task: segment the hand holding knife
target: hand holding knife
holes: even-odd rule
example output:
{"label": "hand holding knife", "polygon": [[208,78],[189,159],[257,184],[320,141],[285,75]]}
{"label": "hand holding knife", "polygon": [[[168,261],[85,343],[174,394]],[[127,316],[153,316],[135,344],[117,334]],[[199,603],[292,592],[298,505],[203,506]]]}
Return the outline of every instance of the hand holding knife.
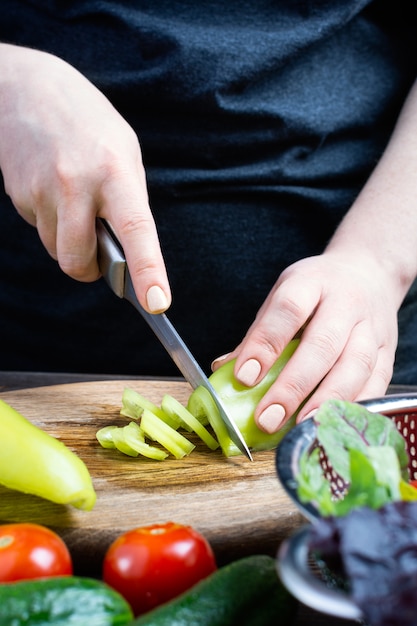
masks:
{"label": "hand holding knife", "polygon": [[110,226],[105,220],[99,218],[96,223],[96,227],[98,243],[98,259],[100,270],[106,281],[116,295],[129,301],[139,312],[154,332],[173,360],[184,377],[194,389],[200,386],[205,387],[211,395],[222,418],[231,439],[238,449],[250,459],[254,460],[239,430],[234,422],[228,415],[212,385],[180,336],[164,313],[158,314],[150,314],[140,304],[136,296],[124,254],[121,245]]}

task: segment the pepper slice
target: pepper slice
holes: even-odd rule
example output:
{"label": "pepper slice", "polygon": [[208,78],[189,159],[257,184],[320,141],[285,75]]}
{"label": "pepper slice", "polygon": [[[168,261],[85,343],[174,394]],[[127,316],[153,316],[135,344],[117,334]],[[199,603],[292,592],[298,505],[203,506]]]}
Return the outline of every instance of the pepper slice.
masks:
{"label": "pepper slice", "polygon": [[169,454],[160,449],[150,445],[146,442],[144,432],[136,422],[130,422],[128,425],[120,427],[115,425],[103,427],[96,434],[97,439],[103,448],[116,448],[121,452],[129,456],[136,457],[140,455],[147,457],[154,460],[164,460]]}
{"label": "pepper slice", "polygon": [[[272,449],[279,443],[285,434],[295,423],[295,413],[282,429],[271,435],[260,430],[257,426],[254,419],[254,412],[258,403],[277,378],[283,368],[295,351],[299,343],[299,339],[293,339],[287,346],[262,381],[253,387],[245,387],[236,380],[233,372],[234,360],[225,363],[210,376],[209,380],[221,399],[226,410],[239,429],[248,447],[253,451]],[[230,438],[224,425],[220,418],[219,413],[209,393],[203,387],[199,387],[191,393],[188,401],[187,408],[197,419],[202,420],[208,419],[215,433],[223,452],[226,457],[241,455],[240,451]]]}
{"label": "pepper slice", "polygon": [[5,487],[41,497],[60,504],[70,504],[77,508],[85,510],[91,510],[95,504],[96,496],[89,471],[83,461],[62,442],[36,426],[0,398],[0,439],[2,443],[2,450],[0,458],[0,483]]}
{"label": "pepper slice", "polygon": [[220,446],[218,442],[198,419],[193,415],[177,400],[168,394],[163,397],[161,408],[169,415],[175,419],[175,417],[179,418],[186,429],[187,428],[190,432],[194,431],[209,448],[213,450],[217,449]]}
{"label": "pepper slice", "polygon": [[195,447],[195,445],[174,429],[172,428],[148,409],[144,409],[141,420],[141,426],[146,436],[158,442],[170,452],[177,460],[190,454]]}

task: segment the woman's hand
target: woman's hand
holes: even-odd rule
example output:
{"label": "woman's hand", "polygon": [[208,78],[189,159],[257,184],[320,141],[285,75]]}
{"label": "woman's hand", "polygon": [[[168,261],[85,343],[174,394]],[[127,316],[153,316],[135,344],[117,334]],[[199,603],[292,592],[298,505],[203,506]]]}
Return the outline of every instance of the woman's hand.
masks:
{"label": "woman's hand", "polygon": [[[298,416],[298,421],[307,416],[326,399],[337,398],[353,401],[383,395],[391,379],[397,343],[397,312],[417,273],[417,112],[417,84],[415,84],[405,103],[391,139],[379,163],[332,238],[323,255],[299,261],[284,271],[262,308],[244,340],[226,359],[237,357],[235,375],[244,385],[253,386],[263,377],[289,340],[302,329],[301,343],[274,384],[258,405],[255,416],[260,429],[275,433],[304,401]],[[223,360],[218,360],[212,365],[215,369]]]}
{"label": "woman's hand", "polygon": [[269,432],[276,432],[297,409],[306,398],[310,396],[298,416],[306,416],[328,398],[341,398],[355,400],[383,395],[391,379],[397,340],[397,319],[398,297],[394,297],[386,276],[380,267],[365,255],[353,258],[330,253],[301,260],[284,271],[259,312],[245,339],[227,359],[237,357],[235,374],[239,381],[248,386],[255,384],[263,377],[298,330],[304,328],[298,348],[273,385],[260,402],[255,413],[259,427]]}
{"label": "woman's hand", "polygon": [[135,133],[100,91],[70,65],[47,53],[0,43],[0,163],[6,190],[19,214],[37,229],[43,244],[65,273],[80,281],[93,281],[100,276],[97,260],[96,217],[106,218],[111,223],[123,246],[137,295],[142,305],[150,312],[158,312],[168,308],[171,298],[167,277],[154,222],[149,205],[146,182],[139,143]]}

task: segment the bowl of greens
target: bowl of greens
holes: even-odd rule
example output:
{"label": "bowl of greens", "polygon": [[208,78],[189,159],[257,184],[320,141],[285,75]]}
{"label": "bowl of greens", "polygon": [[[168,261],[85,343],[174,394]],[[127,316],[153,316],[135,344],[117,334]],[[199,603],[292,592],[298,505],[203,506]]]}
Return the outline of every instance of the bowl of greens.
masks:
{"label": "bowl of greens", "polygon": [[411,626],[417,623],[417,393],[388,395],[383,398],[357,403],[332,400],[323,403],[312,418],[296,426],[286,434],[276,450],[276,470],[281,484],[309,522],[281,544],[277,557],[277,570],[282,581],[298,600],[318,611],[342,618],[355,620],[374,626]]}
{"label": "bowl of greens", "polygon": [[415,496],[413,481],[417,479],[417,393],[387,395],[382,398],[353,403],[337,400],[330,400],[322,404],[313,417],[296,426],[286,434],[276,450],[276,469],[279,480],[286,491],[309,522],[323,515],[342,515],[358,504],[368,504],[375,507],[389,501],[402,498],[401,494]]}

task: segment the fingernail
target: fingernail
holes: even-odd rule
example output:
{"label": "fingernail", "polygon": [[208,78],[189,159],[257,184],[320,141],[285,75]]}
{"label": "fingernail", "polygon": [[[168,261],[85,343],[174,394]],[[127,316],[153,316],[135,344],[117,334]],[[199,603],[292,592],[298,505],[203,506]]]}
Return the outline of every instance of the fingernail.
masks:
{"label": "fingernail", "polygon": [[230,353],[227,353],[223,355],[216,358],[211,364],[211,368],[212,368],[218,365],[227,358]]}
{"label": "fingernail", "polygon": [[259,417],[258,421],[263,430],[270,434],[272,434],[278,431],[285,417],[285,410],[283,406],[278,404],[273,404],[268,407],[263,411]]}
{"label": "fingernail", "polygon": [[317,411],[317,409],[314,409],[302,417],[298,419],[297,418],[297,423],[300,423],[309,419],[313,417]]}
{"label": "fingernail", "polygon": [[261,371],[261,365],[258,360],[254,359],[250,359],[242,365],[237,374],[238,381],[246,386],[250,387],[254,385]]}
{"label": "fingernail", "polygon": [[163,290],[157,285],[153,285],[155,286],[150,287],[147,293],[147,303],[149,311],[153,313],[157,313],[165,311],[168,307],[168,301],[166,296]]}

